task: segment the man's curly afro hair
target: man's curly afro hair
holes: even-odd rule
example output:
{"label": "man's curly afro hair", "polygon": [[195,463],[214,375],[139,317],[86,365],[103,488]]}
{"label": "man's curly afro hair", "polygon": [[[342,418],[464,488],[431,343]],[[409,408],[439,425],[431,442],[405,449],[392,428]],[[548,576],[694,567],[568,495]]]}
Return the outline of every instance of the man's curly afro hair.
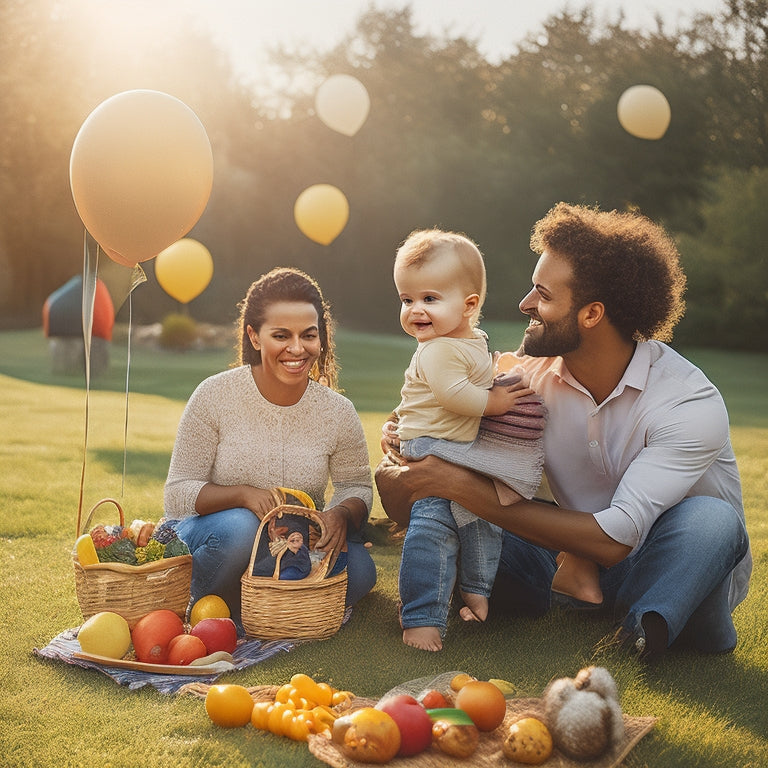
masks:
{"label": "man's curly afro hair", "polygon": [[569,262],[573,270],[572,290],[575,306],[579,308],[592,301],[602,302],[609,320],[625,338],[641,341],[651,339],[670,341],[674,327],[685,311],[684,295],[686,279],[679,263],[679,253],[673,240],[661,227],[642,215],[615,211],[606,212],[593,207],[561,203],[554,206],[533,228],[530,244],[533,251],[540,254],[545,250]]}

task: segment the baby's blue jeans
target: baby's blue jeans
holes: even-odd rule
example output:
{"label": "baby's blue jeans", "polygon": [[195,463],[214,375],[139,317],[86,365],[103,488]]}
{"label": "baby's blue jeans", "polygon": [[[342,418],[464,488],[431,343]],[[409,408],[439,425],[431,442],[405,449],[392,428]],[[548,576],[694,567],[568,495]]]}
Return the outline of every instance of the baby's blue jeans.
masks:
{"label": "baby's blue jeans", "polygon": [[430,497],[416,502],[412,508],[411,519],[404,541],[399,574],[399,588],[401,603],[401,622],[404,628],[423,626],[437,627],[443,635],[446,627],[451,596],[457,581],[461,590],[487,597],[491,596],[494,577],[498,568],[502,541],[500,529],[473,515],[475,519],[460,526],[457,521],[456,507],[448,500],[437,497]]}

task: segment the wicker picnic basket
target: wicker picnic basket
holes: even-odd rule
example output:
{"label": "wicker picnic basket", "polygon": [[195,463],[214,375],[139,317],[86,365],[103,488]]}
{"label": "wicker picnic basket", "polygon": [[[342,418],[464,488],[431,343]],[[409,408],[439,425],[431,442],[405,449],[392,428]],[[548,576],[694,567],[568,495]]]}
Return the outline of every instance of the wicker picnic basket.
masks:
{"label": "wicker picnic basket", "polygon": [[[82,565],[73,553],[76,593],[84,621],[101,611],[110,611],[125,617],[131,629],[141,617],[155,609],[169,609],[184,619],[189,601],[192,570],[192,555],[187,555],[165,558],[140,565],[132,565],[112,562]],[[90,511],[82,530],[78,519],[78,535],[89,528],[92,517],[100,506],[107,503],[114,504],[118,512],[120,525],[124,525],[124,514],[121,506],[115,499],[105,498],[96,503]]]}
{"label": "wicker picnic basket", "polygon": [[330,637],[339,630],[344,616],[347,582],[347,571],[328,577],[339,553],[335,551],[328,551],[319,562],[314,564],[309,575],[301,580],[279,580],[279,559],[271,576],[252,576],[259,544],[268,534],[270,523],[273,529],[276,522],[286,514],[307,518],[322,534],[326,530],[322,518],[315,510],[283,503],[268,512],[262,520],[256,535],[248,568],[241,578],[241,602],[243,627],[249,636],[260,639],[317,639]]}

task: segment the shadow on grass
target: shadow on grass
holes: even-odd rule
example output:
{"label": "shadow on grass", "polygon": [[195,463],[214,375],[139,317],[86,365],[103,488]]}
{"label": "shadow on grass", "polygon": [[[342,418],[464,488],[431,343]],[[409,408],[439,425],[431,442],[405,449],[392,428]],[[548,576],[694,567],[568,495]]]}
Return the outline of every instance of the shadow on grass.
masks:
{"label": "shadow on grass", "polygon": [[170,460],[170,454],[166,451],[129,450],[125,458],[122,450],[96,449],[92,451],[95,461],[104,466],[108,470],[118,475],[123,474],[124,457],[126,464],[126,474],[137,480],[144,481],[150,480],[164,482],[167,476]]}
{"label": "shadow on grass", "polygon": [[[645,680],[647,686],[662,696],[672,696],[686,706],[703,709],[717,722],[719,728],[744,730],[750,732],[756,739],[765,738],[766,716],[768,701],[768,673],[755,665],[746,663],[734,655],[711,656],[698,654],[692,651],[671,651],[668,660],[647,670]],[[748,695],[734,699],[733,690],[748,691]]]}

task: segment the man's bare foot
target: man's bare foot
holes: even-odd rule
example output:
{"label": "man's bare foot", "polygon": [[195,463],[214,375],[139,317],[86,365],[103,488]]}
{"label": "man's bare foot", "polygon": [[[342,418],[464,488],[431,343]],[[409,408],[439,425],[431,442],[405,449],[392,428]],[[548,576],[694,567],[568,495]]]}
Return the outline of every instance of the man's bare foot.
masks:
{"label": "man's bare foot", "polygon": [[404,629],[403,634],[403,641],[406,645],[423,650],[434,651],[442,650],[442,641],[440,631],[435,627],[429,627],[423,626]]}
{"label": "man's bare foot", "polygon": [[583,602],[600,605],[604,598],[600,587],[598,572],[596,564],[569,554],[565,555],[561,553],[557,558],[558,568],[553,579],[551,587],[552,591],[573,597]]}
{"label": "man's bare foot", "polygon": [[479,594],[460,591],[461,597],[465,604],[459,611],[461,618],[466,621],[485,621],[488,615],[489,609],[489,599]]}

